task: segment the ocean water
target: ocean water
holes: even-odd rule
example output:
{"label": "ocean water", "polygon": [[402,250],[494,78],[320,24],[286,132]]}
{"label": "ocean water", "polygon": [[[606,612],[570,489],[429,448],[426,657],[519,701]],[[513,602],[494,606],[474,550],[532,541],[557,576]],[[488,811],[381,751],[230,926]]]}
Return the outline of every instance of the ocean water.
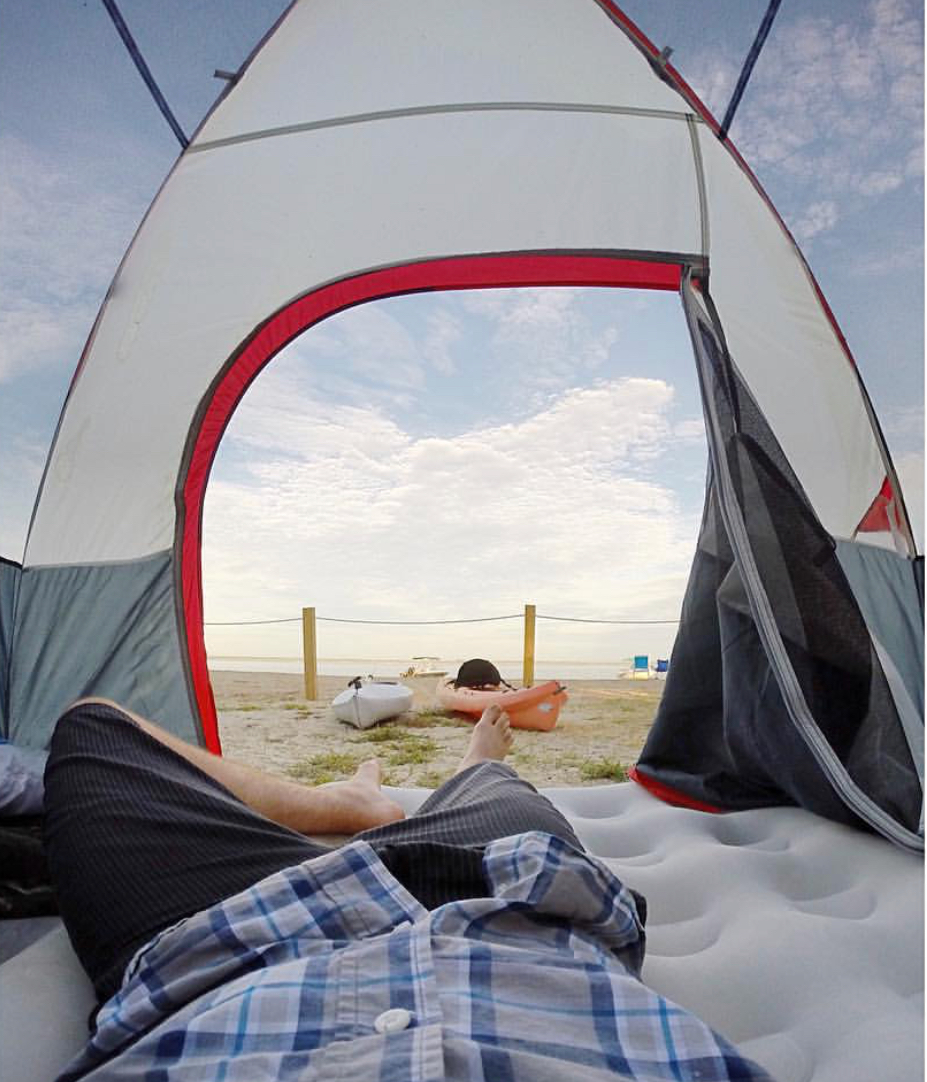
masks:
{"label": "ocean water", "polygon": [[[535,660],[535,680],[601,680],[616,679],[630,671],[633,659],[629,657],[607,661]],[[333,659],[319,658],[318,663],[319,676],[343,676],[346,680],[359,675],[373,675],[395,680],[410,667],[411,659],[359,659],[343,658]],[[286,657],[274,658],[211,655],[208,660],[210,669],[228,671],[255,672],[303,673],[303,663],[301,658]],[[522,679],[522,660],[493,659],[504,679],[514,682]],[[436,668],[454,676],[464,659],[439,659]]]}

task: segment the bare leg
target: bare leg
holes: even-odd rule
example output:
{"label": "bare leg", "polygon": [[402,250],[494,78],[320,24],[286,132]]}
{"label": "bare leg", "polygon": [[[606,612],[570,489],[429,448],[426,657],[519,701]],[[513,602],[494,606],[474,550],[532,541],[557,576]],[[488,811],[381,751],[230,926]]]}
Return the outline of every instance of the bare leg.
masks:
{"label": "bare leg", "polygon": [[493,704],[486,709],[474,728],[469,745],[455,772],[457,774],[480,762],[488,760],[502,761],[510,749],[514,739],[508,716],[499,705]]}
{"label": "bare leg", "polygon": [[115,707],[130,716],[139,727],[224,786],[249,807],[275,822],[304,834],[350,834],[403,819],[405,814],[401,807],[381,792],[380,762],[374,758],[361,764],[351,779],[311,788],[230,760],[189,744],[146,719],[110,700],[88,697],[76,703],[101,703]]}

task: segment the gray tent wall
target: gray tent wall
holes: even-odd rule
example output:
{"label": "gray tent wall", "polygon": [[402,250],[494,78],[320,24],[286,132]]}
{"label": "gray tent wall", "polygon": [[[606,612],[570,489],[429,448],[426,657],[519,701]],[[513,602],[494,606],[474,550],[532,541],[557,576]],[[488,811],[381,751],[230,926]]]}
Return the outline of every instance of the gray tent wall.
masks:
{"label": "gray tent wall", "polygon": [[10,693],[10,667],[12,656],[13,624],[17,593],[23,568],[16,562],[0,557],[0,736],[9,737],[10,715],[9,703]]}
{"label": "gray tent wall", "polygon": [[182,632],[175,591],[173,554],[169,552],[122,563],[27,568],[22,572],[16,616],[16,643],[10,671],[10,737],[27,746],[46,747],[58,717],[73,700],[87,694],[111,698],[167,725],[176,734],[194,743],[203,743],[199,718],[192,703],[180,637]]}
{"label": "gray tent wall", "polygon": [[874,639],[880,646],[880,658],[891,683],[890,667],[895,669],[914,710],[922,720],[924,712],[924,631],[922,557],[911,559],[899,556],[894,551],[852,541],[837,540],[836,545],[837,556],[851,586],[867,625]]}
{"label": "gray tent wall", "polygon": [[[913,564],[887,553],[871,557],[861,545],[840,546],[820,526],[801,488],[725,348],[720,322],[703,283],[700,290],[685,289],[685,303],[697,359],[708,433],[711,469],[702,526],[662,704],[635,772],[638,779],[668,798],[720,809],[792,802],[834,819],[876,829],[906,848],[922,849],[923,720],[915,705],[915,687],[923,678],[923,632]],[[863,607],[877,624],[887,646],[877,649]],[[843,567],[849,566],[864,605],[860,603]]]}

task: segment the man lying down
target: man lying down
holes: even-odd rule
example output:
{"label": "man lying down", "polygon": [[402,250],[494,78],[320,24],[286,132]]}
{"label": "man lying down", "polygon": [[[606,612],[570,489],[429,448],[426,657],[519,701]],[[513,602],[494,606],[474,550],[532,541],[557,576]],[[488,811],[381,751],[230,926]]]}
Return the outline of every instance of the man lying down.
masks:
{"label": "man lying down", "polygon": [[[457,771],[410,817],[380,789],[379,764],[369,760],[349,780],[309,789],[197,749],[109,701],[92,699],[72,706],[57,724],[46,772],[46,845],[63,921],[101,1002],[88,1045],[61,1078],[252,1081],[256,1079],[467,1080],[551,1082],[606,1079],[767,1079],[768,1075],[695,1017],[647,989],[639,979],[644,950],[643,903],[601,863],[587,854],[561,813],[503,761],[513,739],[507,718],[496,706],[483,713]],[[350,843],[331,848],[306,838],[318,834],[354,835]]]}

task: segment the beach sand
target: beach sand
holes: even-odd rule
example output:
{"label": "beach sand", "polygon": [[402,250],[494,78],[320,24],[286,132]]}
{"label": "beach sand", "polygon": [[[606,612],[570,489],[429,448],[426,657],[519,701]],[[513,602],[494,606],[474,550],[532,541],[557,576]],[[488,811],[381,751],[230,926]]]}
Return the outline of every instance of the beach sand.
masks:
{"label": "beach sand", "polygon": [[[347,684],[345,677],[319,677],[319,700],[305,700],[302,675],[215,671],[211,675],[218,713],[220,739],[224,755],[265,770],[315,784],[349,776],[360,761],[377,756],[384,766],[384,783],[395,786],[435,788],[452,773],[469,740],[472,723],[460,716],[448,715],[435,706],[436,677],[414,677],[404,681],[415,693],[412,711],[362,732],[333,718],[329,703]],[[540,787],[601,784],[624,779],[623,771],[637,760],[653,719],[664,686],[661,680],[569,681],[569,700],[561,711],[557,727],[550,732],[516,730],[514,747],[507,758],[525,779]]]}

